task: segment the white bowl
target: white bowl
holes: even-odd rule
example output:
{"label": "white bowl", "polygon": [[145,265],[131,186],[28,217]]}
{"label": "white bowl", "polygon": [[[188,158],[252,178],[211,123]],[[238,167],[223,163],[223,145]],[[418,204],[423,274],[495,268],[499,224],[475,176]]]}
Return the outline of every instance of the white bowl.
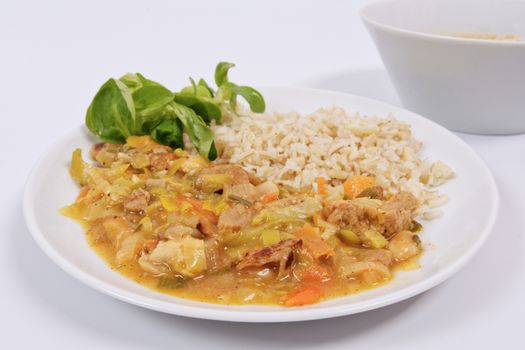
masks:
{"label": "white bowl", "polygon": [[329,300],[318,304],[297,308],[287,308],[275,306],[260,306],[216,305],[178,298],[148,289],[111,269],[87,244],[83,230],[77,223],[59,214],[59,208],[73,202],[79,190],[78,185],[70,177],[68,167],[72,150],[80,146],[86,155],[96,139],[82,126],[65,135],[37,163],[27,183],[24,198],[24,213],[28,227],[36,242],[51,259],[68,273],[93,288],[121,300],[158,311],[197,318],[249,322],[282,322],[318,319],[351,314],[377,308],[400,301],[425,291],[440,283],[457,271],[476,253],[491,232],[498,209],[499,197],[495,182],[488,168],[469,146],[451,132],[428,120],[408,111],[376,101],[352,95],[321,90],[286,88],[262,89],[269,111],[285,111],[296,110],[303,113],[311,112],[322,106],[338,105],[346,109],[350,116],[358,112],[370,115],[387,116],[391,113],[400,120],[410,123],[415,137],[423,142],[422,156],[444,161],[454,169],[456,176],[440,188],[451,199],[443,208],[444,216],[438,220],[424,223],[424,230],[421,237],[426,248],[420,262],[422,267],[417,270],[397,273],[393,281],[384,286],[357,294]]}
{"label": "white bowl", "polygon": [[447,36],[446,34],[472,33],[481,34],[514,34],[525,40],[525,1],[507,0],[394,0],[371,3],[362,9],[361,16],[375,42],[387,70],[405,107],[432,119],[448,128],[458,131],[485,134],[508,134],[525,132],[525,41],[509,41],[469,39]]}

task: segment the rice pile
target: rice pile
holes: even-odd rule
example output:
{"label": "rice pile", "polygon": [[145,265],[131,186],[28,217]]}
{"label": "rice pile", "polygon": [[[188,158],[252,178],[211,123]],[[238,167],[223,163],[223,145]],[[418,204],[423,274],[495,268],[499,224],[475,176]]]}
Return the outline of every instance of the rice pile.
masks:
{"label": "rice pile", "polygon": [[220,160],[238,164],[261,177],[278,183],[297,187],[312,186],[318,177],[324,177],[333,186],[339,186],[351,175],[374,175],[376,182],[390,192],[405,190],[415,195],[421,202],[418,214],[426,220],[441,216],[441,211],[434,209],[447,201],[447,196],[438,192],[434,189],[453,176],[452,170],[444,163],[420,158],[419,154],[422,144],[412,137],[409,125],[392,117],[383,118],[357,115],[350,118],[342,108],[333,107],[320,109],[313,113],[303,116],[295,112],[284,114],[246,114],[233,118],[225,124],[214,126],[215,138],[220,156]]}

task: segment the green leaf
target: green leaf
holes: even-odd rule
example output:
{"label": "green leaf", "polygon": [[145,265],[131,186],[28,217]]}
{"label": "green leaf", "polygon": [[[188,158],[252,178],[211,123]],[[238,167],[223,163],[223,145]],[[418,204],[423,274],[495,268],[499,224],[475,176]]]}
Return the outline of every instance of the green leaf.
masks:
{"label": "green leaf", "polygon": [[219,62],[217,66],[216,67],[215,74],[214,76],[216,85],[219,87],[225,83],[226,82],[228,82],[228,70],[235,66],[235,64],[227,62]]}
{"label": "green leaf", "polygon": [[188,135],[191,141],[195,146],[200,154],[208,159],[213,160],[217,157],[217,151],[214,144],[214,137],[213,132],[206,124],[200,116],[196,114],[193,110],[183,105],[173,102],[171,105],[175,114],[182,123],[184,132]]}
{"label": "green leaf", "polygon": [[169,90],[159,85],[146,85],[139,88],[133,92],[132,96],[135,108],[137,112],[141,114],[144,119],[157,113],[173,100],[175,95]]}
{"label": "green leaf", "polygon": [[[211,91],[210,93],[210,88],[206,86],[201,84],[199,80],[199,84],[196,84],[194,80],[190,77],[190,81],[192,85],[184,87],[185,88],[181,89],[180,94],[209,98],[211,99],[213,96],[213,92]],[[202,78],[201,81],[203,81]]]}
{"label": "green leaf", "polygon": [[235,111],[238,96],[242,96],[248,103],[253,112],[262,112],[266,109],[264,99],[258,91],[248,86],[239,86],[228,81],[228,72],[235,64],[221,61],[216,68],[214,77],[218,87],[216,92],[202,78],[197,83],[190,78],[192,85],[182,89],[180,93],[173,93],[162,85],[145,77],[139,73],[127,73],[119,79],[110,79],[100,89],[89,106],[86,115],[86,127],[105,141],[117,143],[124,143],[127,137],[133,135],[149,135],[161,143],[174,147],[182,147],[183,140],[182,135],[186,133],[201,155],[213,160],[217,158],[217,150],[214,143],[212,130],[206,125],[213,120],[221,122],[221,108],[226,105]]}
{"label": "green leaf", "polygon": [[132,92],[143,85],[139,77],[135,74],[132,73],[128,73],[119,78],[119,79],[122,83],[126,85],[130,90]]}
{"label": "green leaf", "polygon": [[197,85],[192,77],[189,77],[190,82],[193,89],[193,94],[196,95],[197,95]]}
{"label": "green leaf", "polygon": [[152,130],[150,135],[153,139],[161,144],[169,146],[173,148],[183,148],[184,144],[183,139],[183,131],[182,133],[183,126],[180,120],[172,117],[173,118],[167,118],[163,120]]}
{"label": "green leaf", "polygon": [[136,75],[140,80],[143,86],[163,86],[163,85],[159,83],[152,80],[146,78],[140,73],[136,73]]}
{"label": "green leaf", "polygon": [[109,79],[99,90],[88,108],[86,115],[86,125],[90,131],[99,136],[102,140],[113,143],[124,143],[127,137],[141,131],[142,119],[136,115],[132,97],[128,87],[118,80],[113,79]]}
{"label": "green leaf", "polygon": [[162,85],[152,80],[145,78],[142,74],[138,73],[128,73],[124,75],[118,79],[129,88],[132,93],[139,88],[145,86],[158,86],[163,87]]}
{"label": "green leaf", "polygon": [[208,155],[208,159],[211,161],[217,159],[218,153],[215,144],[214,140],[211,145],[211,147]]}
{"label": "green leaf", "polygon": [[203,97],[196,96],[180,93],[174,95],[174,99],[176,102],[192,109],[208,124],[214,119],[218,122],[220,122],[222,116],[220,108],[213,102]]}
{"label": "green leaf", "polygon": [[[248,103],[252,111],[258,113],[263,113],[266,107],[264,99],[262,95],[258,91],[251,87],[247,86],[239,86],[235,84],[230,82],[225,82],[227,83],[222,84],[221,88],[230,91],[234,94],[242,96]],[[229,99],[231,100],[234,98],[232,97]]]}
{"label": "green leaf", "polygon": [[198,83],[197,85],[200,87],[203,87],[207,89],[209,93],[210,96],[208,96],[213,98],[215,94],[215,91],[209,86],[205,80],[201,78]]}

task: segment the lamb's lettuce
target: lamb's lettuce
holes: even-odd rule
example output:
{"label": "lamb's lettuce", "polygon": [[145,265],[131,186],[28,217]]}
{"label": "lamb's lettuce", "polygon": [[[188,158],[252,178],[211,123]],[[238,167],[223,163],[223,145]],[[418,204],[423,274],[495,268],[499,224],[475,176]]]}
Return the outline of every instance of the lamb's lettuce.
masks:
{"label": "lamb's lettuce", "polygon": [[139,73],[129,73],[118,79],[109,79],[97,92],[86,113],[86,125],[89,130],[106,142],[115,143],[124,143],[127,137],[134,135],[148,135],[160,143],[175,148],[183,148],[183,133],[187,134],[189,138],[201,155],[211,160],[215,159],[217,155],[212,131],[208,125],[213,121],[220,123],[222,119],[222,108],[230,108],[234,113],[236,110],[237,96],[244,97],[253,112],[264,112],[265,108],[264,97],[256,90],[247,86],[240,86],[230,82],[228,78],[228,72],[235,64],[221,61],[215,69],[216,90],[212,89],[202,78],[197,83],[190,78],[191,84],[176,94],[162,85],[145,77]]}
{"label": "lamb's lettuce", "polygon": [[86,125],[90,131],[99,136],[102,140],[113,143],[123,143],[129,136],[134,135],[140,132],[141,120],[137,117],[131,93],[127,87],[120,80],[110,79],[104,83],[95,96],[87,111],[86,118]]}

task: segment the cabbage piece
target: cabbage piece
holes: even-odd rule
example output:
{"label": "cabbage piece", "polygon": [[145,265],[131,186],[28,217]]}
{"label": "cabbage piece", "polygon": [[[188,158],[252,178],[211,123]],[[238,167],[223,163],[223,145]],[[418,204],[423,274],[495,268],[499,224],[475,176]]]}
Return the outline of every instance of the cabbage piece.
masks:
{"label": "cabbage piece", "polygon": [[73,151],[72,156],[70,167],[70,174],[73,179],[81,185],[84,185],[87,181],[86,170],[91,166],[85,162],[82,157],[82,150],[78,148]]}
{"label": "cabbage piece", "polygon": [[318,212],[322,209],[322,205],[318,199],[313,198],[309,197],[302,202],[294,205],[288,206],[282,208],[278,208],[272,209],[275,213],[286,216],[295,218],[304,219],[312,216]]}
{"label": "cabbage piece", "polygon": [[184,259],[184,266],[180,272],[184,274],[191,275],[195,275],[206,270],[207,267],[204,240],[196,239],[192,237],[187,237],[182,240],[182,246]]}
{"label": "cabbage piece", "polygon": [[143,243],[144,239],[142,233],[136,233],[131,235],[124,239],[121,245],[116,254],[115,258],[115,262],[118,266],[126,263],[132,260],[136,255],[137,251]]}
{"label": "cabbage piece", "polygon": [[107,237],[112,243],[114,247],[119,247],[121,242],[133,231],[133,227],[125,218],[121,217],[107,217],[102,224],[104,228]]}
{"label": "cabbage piece", "polygon": [[181,240],[171,240],[159,242],[156,248],[149,254],[143,255],[139,260],[139,264],[141,268],[150,273],[155,275],[164,274],[170,272],[175,272],[188,277],[193,277],[206,270],[207,266],[204,241],[190,237],[186,237]]}

